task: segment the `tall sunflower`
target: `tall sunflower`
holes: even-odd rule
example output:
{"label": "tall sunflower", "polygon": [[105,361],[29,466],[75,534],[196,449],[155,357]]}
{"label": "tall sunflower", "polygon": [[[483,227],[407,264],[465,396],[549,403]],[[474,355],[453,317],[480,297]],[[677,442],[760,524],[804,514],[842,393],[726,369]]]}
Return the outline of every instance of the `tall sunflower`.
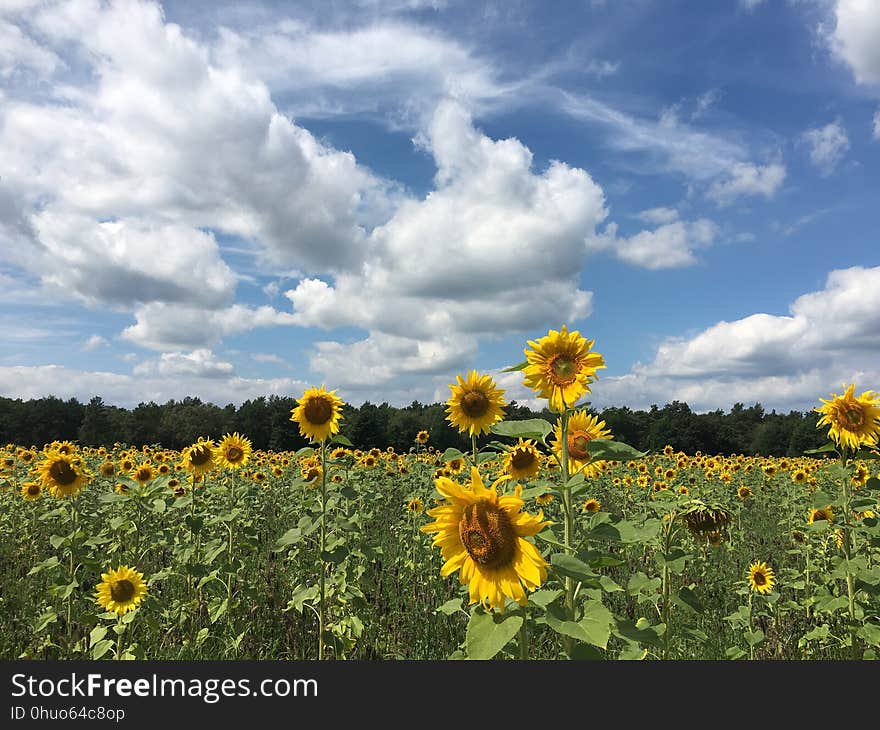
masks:
{"label": "tall sunflower", "polygon": [[96,602],[107,611],[113,611],[120,617],[131,610],[136,609],[147,593],[147,587],[143,579],[143,573],[138,572],[127,566],[123,565],[116,569],[102,574],[102,582],[97,585],[95,597]]}
{"label": "tall sunflower", "polygon": [[479,375],[476,370],[471,370],[465,379],[457,375],[457,384],[449,384],[452,394],[447,403],[447,420],[461,432],[466,432],[471,436],[483,433],[488,433],[491,426],[504,418],[505,412],[502,407],[506,404],[503,397],[505,391],[496,387],[494,379],[489,375]]}
{"label": "tall sunflower", "polygon": [[505,455],[503,465],[504,470],[513,480],[526,480],[535,477],[541,468],[541,455],[531,439],[524,440],[520,437],[518,443]]}
{"label": "tall sunflower", "polygon": [[298,401],[298,405],[293,409],[290,420],[298,423],[301,435],[313,441],[323,442],[331,435],[339,432],[339,421],[342,420],[341,409],[343,401],[336,396],[335,391],[326,391],[323,385],[319,388],[306,389],[303,395]]}
{"label": "tall sunflower", "polygon": [[597,369],[605,367],[603,355],[590,351],[595,341],[583,338],[578,331],[568,332],[564,325],[560,331],[550,330],[547,336],[528,343],[531,348],[523,350],[527,359],[524,384],[535,391],[540,397],[548,399],[552,410],[560,412],[567,406],[571,407],[585,394],[591,391],[589,385],[594,379]]}
{"label": "tall sunflower", "polygon": [[48,451],[43,454],[43,458],[37,469],[43,486],[56,498],[75,496],[90,479],[90,475],[82,465],[82,460],[73,453],[64,454],[58,451]]}
{"label": "tall sunflower", "polygon": [[546,579],[548,565],[535,546],[523,538],[540,532],[549,522],[543,520],[543,510],[536,516],[521,511],[524,505],[519,487],[513,495],[497,495],[496,484],[487,489],[482,482],[478,469],[472,467],[470,484],[462,486],[442,476],[434,484],[446,501],[426,513],[437,520],[420,528],[424,533],[436,533],[432,544],[440,547],[445,562],[441,569],[441,576],[447,576],[459,570],[461,584],[469,584],[469,603],[483,602],[487,606],[503,610],[506,596],[525,605],[527,591],[535,591]]}
{"label": "tall sunflower", "polygon": [[772,592],[775,578],[772,568],[764,562],[756,562],[749,565],[748,580],[750,584],[751,590],[761,594],[767,594]]}
{"label": "tall sunflower", "polygon": [[252,446],[251,441],[235,432],[234,434],[226,434],[219,444],[217,450],[217,459],[220,466],[224,468],[233,469],[238,469],[247,462],[252,452]]}
{"label": "tall sunflower", "polygon": [[216,457],[214,440],[205,440],[200,438],[198,442],[184,449],[182,456],[183,467],[194,477],[200,477],[213,470],[216,464],[215,459]]}
{"label": "tall sunflower", "polygon": [[831,426],[828,433],[829,438],[839,445],[854,451],[861,445],[872,446],[877,444],[880,431],[880,399],[874,391],[864,391],[857,398],[854,394],[855,384],[850,384],[842,395],[834,394],[831,400],[820,399],[825,405],[813,410],[824,415],[817,422],[817,428],[827,425]]}
{"label": "tall sunflower", "polygon": [[[600,474],[606,465],[606,461],[593,461],[589,451],[589,442],[595,439],[613,439],[611,432],[605,428],[606,424],[595,416],[591,416],[585,411],[581,410],[571,414],[568,424],[567,439],[569,462],[569,472],[573,474],[582,468],[584,476],[588,478],[594,477]],[[562,460],[562,421],[560,417],[554,429],[554,436],[555,440],[552,445],[554,451]]]}

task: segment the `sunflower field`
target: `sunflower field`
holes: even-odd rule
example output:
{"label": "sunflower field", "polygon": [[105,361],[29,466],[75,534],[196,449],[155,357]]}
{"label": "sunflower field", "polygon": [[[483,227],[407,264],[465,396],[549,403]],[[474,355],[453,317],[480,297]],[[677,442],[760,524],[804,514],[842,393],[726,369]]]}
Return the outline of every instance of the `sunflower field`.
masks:
{"label": "sunflower field", "polygon": [[[43,445],[7,444],[0,450],[0,646],[3,659],[712,659],[871,659],[880,652],[880,453],[880,399],[851,385],[817,407],[828,444],[799,458],[686,454],[670,447],[648,454],[619,441],[599,418],[577,404],[593,385],[605,361],[579,333],[562,328],[528,344],[525,362],[512,367],[557,416],[555,423],[541,419],[505,420],[505,397],[491,376],[471,371],[451,385],[447,420],[471,440],[471,450],[434,450],[428,430],[413,432],[410,450],[360,449],[346,438],[339,396],[323,387],[306,389],[289,415],[312,445],[296,451],[254,450],[246,434],[209,434],[181,451],[154,446],[86,448],[64,440]],[[478,449],[478,435],[492,439]]]}

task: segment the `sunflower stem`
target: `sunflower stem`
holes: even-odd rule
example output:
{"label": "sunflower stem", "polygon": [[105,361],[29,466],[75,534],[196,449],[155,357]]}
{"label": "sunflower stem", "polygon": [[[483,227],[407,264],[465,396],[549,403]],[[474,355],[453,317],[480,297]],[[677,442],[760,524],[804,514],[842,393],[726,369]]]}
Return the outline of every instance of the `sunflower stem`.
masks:
{"label": "sunflower stem", "polygon": [[524,605],[523,610],[523,622],[519,630],[519,660],[528,660],[529,656],[528,633],[528,610]]}
{"label": "sunflower stem", "polygon": [[[851,503],[852,498],[848,473],[842,477],[842,485],[844,500],[843,531],[843,550],[846,563],[846,581],[848,601],[850,645],[853,659],[860,659],[856,632],[855,591],[854,576],[851,569],[852,550],[850,525]],[[841,459],[843,468],[847,469],[848,451],[844,446],[841,450]]]}
{"label": "sunflower stem", "polygon": [[[569,480],[568,431],[569,411],[563,399],[563,408],[561,416],[561,445],[562,455],[561,459],[563,508],[564,514],[564,532],[563,543],[565,547],[566,553],[572,553],[573,523],[572,498],[570,490],[566,488]],[[575,617],[574,594],[574,581],[572,577],[566,575],[565,582],[565,607],[569,620],[574,621]],[[572,637],[564,636],[563,641],[566,654],[571,656],[574,648],[574,641]]]}
{"label": "sunflower stem", "polygon": [[325,579],[326,565],[324,558],[326,531],[326,501],[327,497],[326,480],[326,474],[325,443],[321,442],[320,455],[322,471],[321,476],[321,512],[319,558],[320,569],[319,584],[319,607],[318,648],[318,659],[323,660],[324,654],[325,595]]}
{"label": "sunflower stem", "polygon": [[231,514],[235,507],[235,488],[236,484],[235,471],[233,468],[231,476],[230,497],[230,520],[227,523],[228,536],[227,551],[227,558],[230,570],[227,582],[227,618],[231,629],[234,636],[235,628],[232,613],[233,583],[235,576],[235,571],[233,561],[233,521],[231,518]]}
{"label": "sunflower stem", "polygon": [[476,468],[478,468],[478,463],[477,456],[478,456],[476,435],[472,433],[471,438],[473,465]]}

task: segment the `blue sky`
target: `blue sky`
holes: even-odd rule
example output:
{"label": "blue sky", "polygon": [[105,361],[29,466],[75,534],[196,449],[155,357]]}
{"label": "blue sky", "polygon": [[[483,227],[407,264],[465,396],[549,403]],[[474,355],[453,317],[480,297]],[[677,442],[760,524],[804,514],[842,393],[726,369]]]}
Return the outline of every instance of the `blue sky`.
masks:
{"label": "blue sky", "polygon": [[455,375],[473,368],[493,373],[510,398],[539,405],[505,367],[522,359],[525,343],[565,324],[593,340],[608,364],[593,388],[593,404],[645,407],[678,399],[701,411],[760,401],[766,408],[806,410],[847,383],[880,390],[880,49],[880,4],[858,0],[614,0],[572,3],[357,0],[350,2],[155,2],[151,0],[7,0],[0,9],[0,320],[0,394],[11,397],[97,396],[122,405],[194,395],[222,404],[273,393],[298,396],[306,386],[324,384],[352,403],[446,400]]}

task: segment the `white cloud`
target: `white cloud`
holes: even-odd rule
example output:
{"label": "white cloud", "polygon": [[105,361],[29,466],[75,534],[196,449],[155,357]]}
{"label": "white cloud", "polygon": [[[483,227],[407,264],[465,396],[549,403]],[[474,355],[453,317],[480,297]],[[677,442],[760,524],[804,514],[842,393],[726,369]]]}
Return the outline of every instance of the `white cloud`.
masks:
{"label": "white cloud", "polygon": [[732,164],[727,177],[714,182],[710,187],[706,196],[721,205],[726,205],[741,197],[762,195],[767,198],[772,198],[784,182],[786,175],[786,167],[779,163],[772,163],[764,166],[739,162]]}
{"label": "white cloud", "polygon": [[53,52],[42,47],[29,37],[16,25],[0,20],[0,79],[7,78],[26,70],[36,72],[38,76],[46,77],[62,64],[58,56]]}
{"label": "white cloud", "polygon": [[835,27],[826,34],[830,46],[834,53],[850,67],[858,83],[867,84],[880,84],[880,45],[877,41],[880,36],[880,4],[872,0],[837,0],[834,7]]}
{"label": "white cloud", "polygon": [[293,314],[278,311],[267,305],[254,308],[243,304],[234,304],[226,308],[213,310],[202,307],[162,302],[154,302],[135,309],[136,323],[124,329],[122,333],[123,338],[142,347],[163,351],[168,350],[188,350],[212,346],[220,341],[223,337],[249,331],[255,328],[299,324]]}
{"label": "white cloud", "polygon": [[713,106],[721,99],[722,94],[719,89],[711,89],[698,97],[696,101],[694,110],[691,115],[692,120],[698,119],[705,115],[709,110]]}
{"label": "white cloud", "polygon": [[110,343],[105,338],[96,334],[89,337],[82,345],[81,349],[86,352],[92,352]]}
{"label": "white cloud", "polygon": [[810,160],[825,176],[830,175],[838,163],[846,153],[850,146],[847,134],[840,119],[819,128],[812,128],[805,131],[802,136],[810,149]]}
{"label": "white cloud", "polygon": [[797,297],[786,315],[758,313],[730,322],[720,322],[689,338],[671,339],[660,345],[652,362],[636,366],[626,376],[603,378],[594,388],[595,402],[605,405],[625,403],[641,406],[681,399],[697,409],[727,408],[735,401],[750,403],[760,401],[769,407],[803,409],[834,392],[841,392],[841,382],[856,382],[861,389],[880,389],[880,366],[875,355],[880,336],[880,268],[855,267],[830,272],[824,289]]}
{"label": "white cloud", "polygon": [[680,217],[676,209],[665,207],[655,207],[657,208],[648,209],[640,212],[637,217],[644,222],[656,224],[665,224],[674,222]]}
{"label": "white cloud", "polygon": [[873,119],[873,138],[876,140],[880,140],[880,109],[875,113]]}
{"label": "white cloud", "polygon": [[622,260],[635,265],[650,269],[672,268],[696,264],[695,249],[711,245],[718,233],[718,227],[709,219],[699,219],[693,222],[678,221],[661,226],[653,231],[643,231],[631,237],[619,240],[616,244],[615,253]]}
{"label": "white cloud", "polygon": [[162,353],[159,358],[147,360],[134,367],[133,374],[143,376],[182,377],[191,376],[202,378],[220,378],[234,375],[233,364],[219,360],[209,349],[198,349],[188,353],[180,352]]}
{"label": "white cloud", "polygon": [[741,6],[748,10],[752,10],[764,2],[764,0],[739,0]]}
{"label": "white cloud", "polygon": [[[374,230],[370,241],[373,258],[356,274],[340,274],[332,284],[317,278],[304,279],[288,293],[298,325],[323,327],[358,326],[370,332],[367,340],[349,344],[331,343],[321,346],[311,365],[317,371],[377,384],[393,379],[395,371],[414,372],[423,367],[438,373],[448,367],[450,354],[461,364],[476,351],[476,336],[493,336],[543,327],[560,319],[569,322],[589,315],[592,295],[578,288],[576,280],[585,256],[585,239],[594,235],[596,224],[607,216],[602,191],[585,171],[554,161],[540,174],[532,170],[532,153],[516,139],[493,140],[475,129],[469,115],[455,101],[441,103],[420,143],[433,154],[437,165],[436,189],[422,200],[407,200],[387,223]],[[381,358],[385,349],[398,353],[396,357]]]}
{"label": "white cloud", "polygon": [[285,360],[274,353],[251,353],[250,356],[254,361],[262,363],[285,364]]}

